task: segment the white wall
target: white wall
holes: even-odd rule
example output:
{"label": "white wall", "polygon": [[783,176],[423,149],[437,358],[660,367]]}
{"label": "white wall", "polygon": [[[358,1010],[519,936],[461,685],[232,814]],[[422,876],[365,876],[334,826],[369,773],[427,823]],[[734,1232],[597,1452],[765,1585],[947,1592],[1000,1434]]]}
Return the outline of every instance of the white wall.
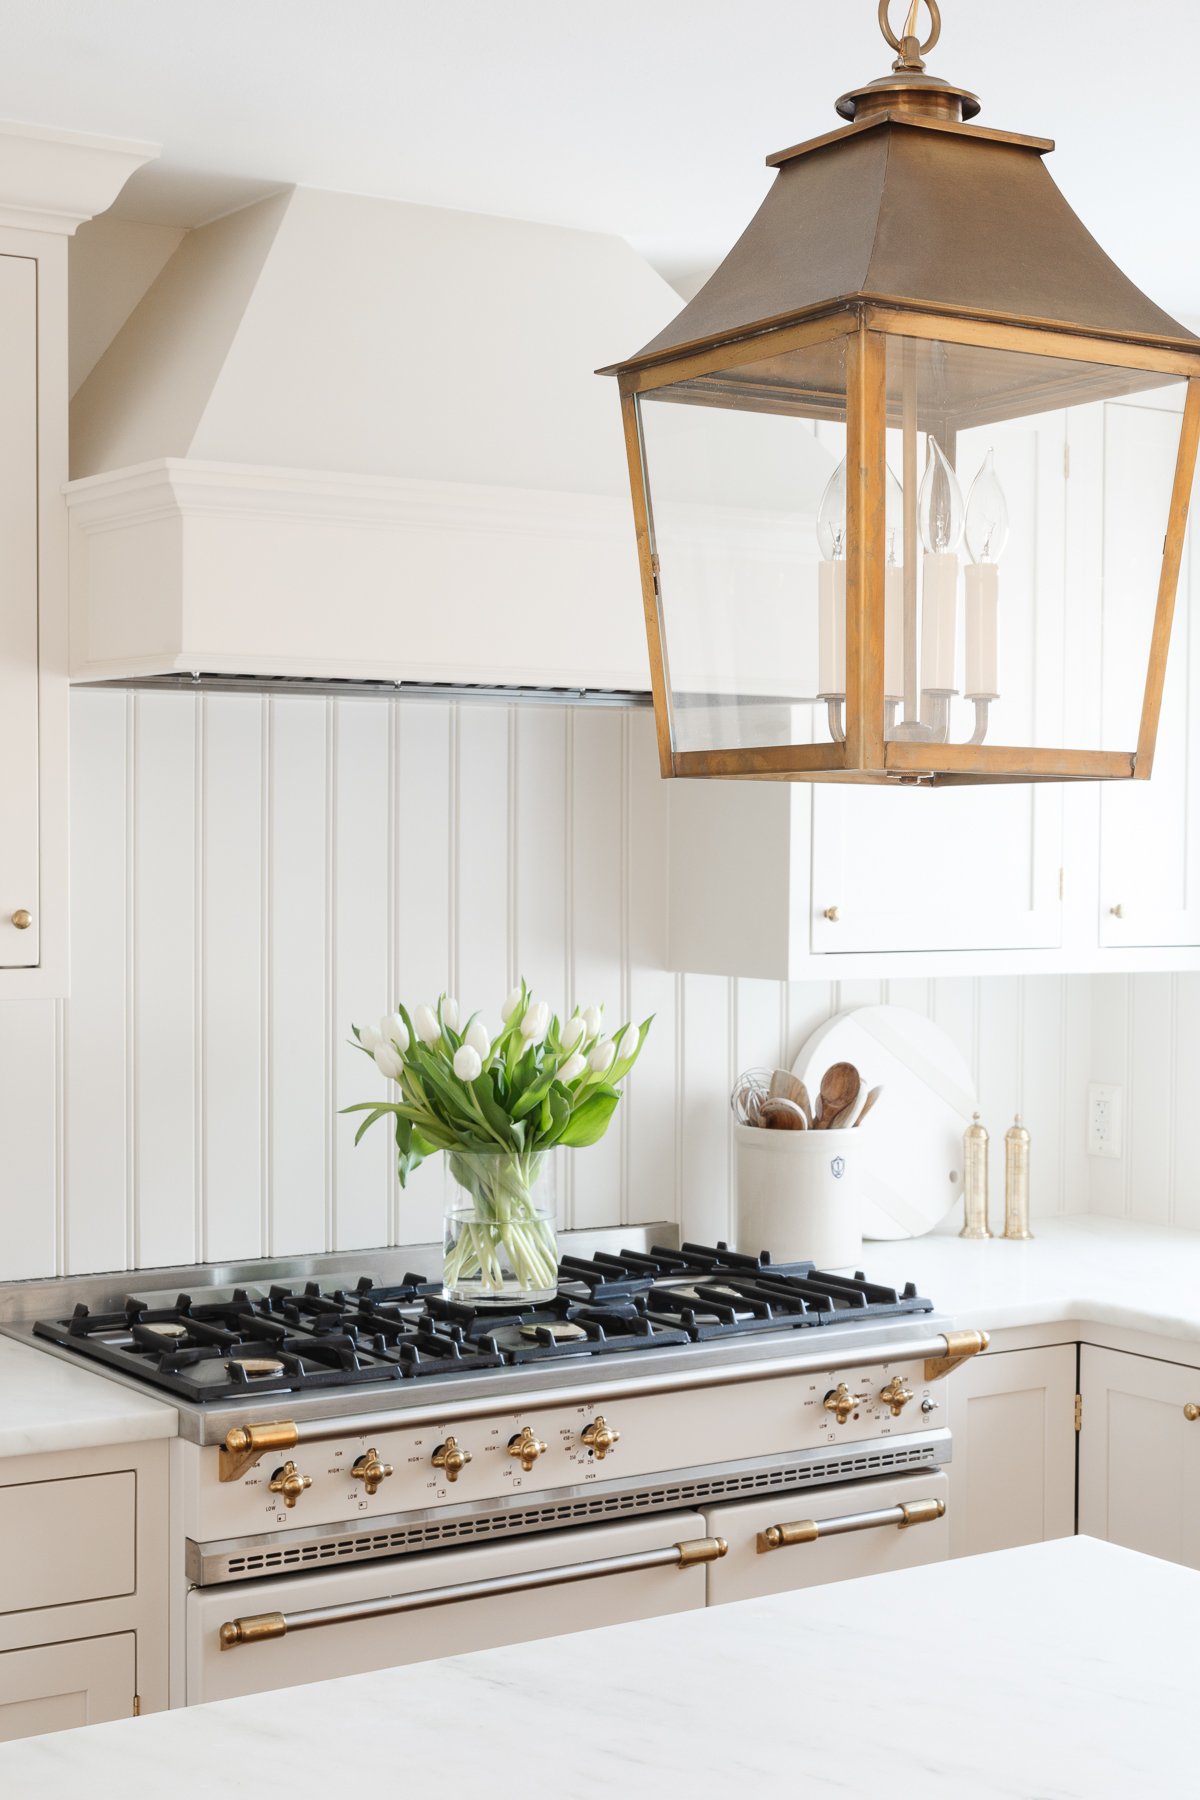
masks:
{"label": "white wall", "polygon": [[73,976],[69,1002],[0,1004],[0,1279],[436,1238],[440,1231],[441,1171],[427,1166],[405,1196],[396,1189],[383,1130],[353,1149],[353,1125],[336,1108],[374,1093],[379,1078],[344,1045],[351,1020],[374,1020],[396,994],[414,1003],[448,985],[464,1003],[494,1012],[519,971],[553,1001],[605,999],[611,1019],[658,1015],[642,1065],[607,1140],[575,1158],[563,1212],[574,1225],[681,1217],[689,1235],[710,1239],[731,1232],[728,1092],[738,1068],[792,1056],[809,1031],[834,1010],[883,998],[933,1013],[962,1043],[976,1069],[997,1156],[1006,1120],[1019,1105],[1033,1130],[1036,1210],[1084,1210],[1090,1164],[1081,1152],[1093,993],[1086,977],[790,984],[675,976],[661,971],[663,808],[649,713],[379,701],[76,692],[73,697]]}

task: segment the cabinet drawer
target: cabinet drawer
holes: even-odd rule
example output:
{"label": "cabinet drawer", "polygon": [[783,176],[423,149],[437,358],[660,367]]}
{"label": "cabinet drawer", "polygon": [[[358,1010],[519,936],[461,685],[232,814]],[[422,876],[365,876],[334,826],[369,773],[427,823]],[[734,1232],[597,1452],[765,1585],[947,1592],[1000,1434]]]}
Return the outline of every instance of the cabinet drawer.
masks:
{"label": "cabinet drawer", "polygon": [[135,1633],[130,1632],[0,1653],[0,1743],[131,1716],[135,1689]]}
{"label": "cabinet drawer", "polygon": [[132,1470],[92,1476],[36,1482],[0,1488],[0,1543],[4,1548],[0,1567],[0,1614],[99,1600],[131,1594],[136,1588],[135,1537],[136,1477]]}
{"label": "cabinet drawer", "polygon": [[725,1558],[708,1566],[708,1604],[721,1604],[944,1560],[950,1552],[947,1514],[903,1526],[889,1518],[869,1526],[770,1549],[760,1549],[760,1534],[803,1521],[833,1522],[931,1501],[948,1507],[950,1485],[944,1473],[932,1471],[718,1507],[706,1511],[707,1534],[724,1538],[729,1546]]}

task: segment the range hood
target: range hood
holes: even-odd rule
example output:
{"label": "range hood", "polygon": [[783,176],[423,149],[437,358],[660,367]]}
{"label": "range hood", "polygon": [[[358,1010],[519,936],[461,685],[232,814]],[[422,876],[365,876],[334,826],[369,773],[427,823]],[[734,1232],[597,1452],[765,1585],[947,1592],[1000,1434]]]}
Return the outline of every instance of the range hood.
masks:
{"label": "range hood", "polygon": [[629,516],[622,434],[591,371],[623,343],[662,329],[679,298],[625,243],[614,237],[295,187],[187,235],[77,394],[72,408],[72,676],[77,682],[172,683],[195,677],[354,684],[405,683],[643,692],[649,687],[640,593],[626,553]]}

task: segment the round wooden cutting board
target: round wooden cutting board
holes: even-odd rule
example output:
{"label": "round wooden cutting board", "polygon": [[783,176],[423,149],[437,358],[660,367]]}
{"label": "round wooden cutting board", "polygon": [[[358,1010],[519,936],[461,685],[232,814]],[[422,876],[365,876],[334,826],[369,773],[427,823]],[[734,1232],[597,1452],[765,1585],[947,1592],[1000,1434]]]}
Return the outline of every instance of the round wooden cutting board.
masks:
{"label": "round wooden cutting board", "polygon": [[933,1020],[904,1008],[884,1005],[850,1010],[835,1016],[813,1033],[803,1046],[792,1068],[815,1098],[823,1075],[834,1062],[849,1061],[859,1069],[866,1090],[882,1085],[885,1091],[856,1135],[868,1142],[854,1147],[868,1154],[856,1157],[863,1236],[889,1240],[925,1235],[962,1197],[963,1133],[978,1105],[971,1071],[956,1045]]}

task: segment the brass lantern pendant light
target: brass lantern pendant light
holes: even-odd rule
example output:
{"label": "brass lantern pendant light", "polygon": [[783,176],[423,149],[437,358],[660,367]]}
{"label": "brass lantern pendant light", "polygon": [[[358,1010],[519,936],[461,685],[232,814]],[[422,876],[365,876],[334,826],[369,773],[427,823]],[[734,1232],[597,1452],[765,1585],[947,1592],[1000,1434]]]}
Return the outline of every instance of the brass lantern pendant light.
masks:
{"label": "brass lantern pendant light", "polygon": [[666,776],[926,783],[1148,778],[1151,771],[1200,425],[1200,341],[1151,302],[1106,256],[1056,189],[1043,161],[1053,143],[977,126],[978,98],[926,72],[925,57],[941,35],[939,6],[924,0],[933,25],[920,43],[921,0],[913,0],[899,36],[880,0],[880,27],[896,55],[890,74],[839,99],[840,129],[767,158],[778,173],[758,214],[707,284],[652,344],[604,373],[618,375],[626,431],[662,773]]}

